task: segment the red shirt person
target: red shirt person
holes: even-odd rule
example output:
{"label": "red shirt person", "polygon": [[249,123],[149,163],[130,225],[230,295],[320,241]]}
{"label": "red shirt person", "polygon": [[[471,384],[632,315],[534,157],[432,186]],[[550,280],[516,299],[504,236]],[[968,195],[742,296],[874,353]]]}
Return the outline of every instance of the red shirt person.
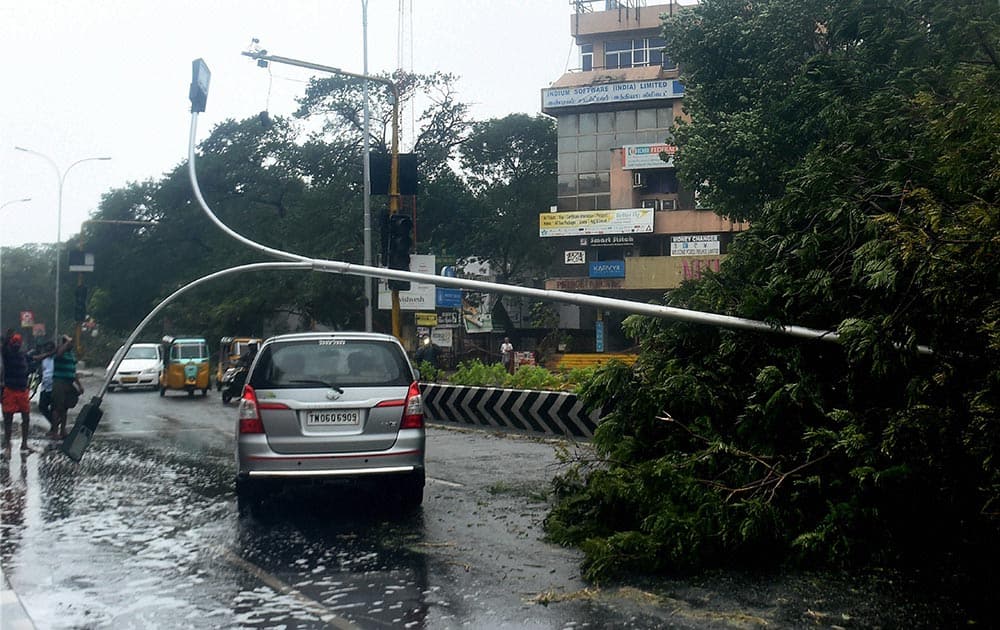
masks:
{"label": "red shirt person", "polygon": [[9,449],[13,431],[13,418],[15,413],[20,413],[22,418],[21,443],[21,451],[29,451],[27,439],[29,431],[30,417],[30,402],[28,388],[28,378],[29,374],[27,357],[22,350],[22,336],[15,332],[9,330],[2,345],[3,379],[3,388],[0,397],[0,407],[2,407],[4,433],[2,445],[5,450]]}

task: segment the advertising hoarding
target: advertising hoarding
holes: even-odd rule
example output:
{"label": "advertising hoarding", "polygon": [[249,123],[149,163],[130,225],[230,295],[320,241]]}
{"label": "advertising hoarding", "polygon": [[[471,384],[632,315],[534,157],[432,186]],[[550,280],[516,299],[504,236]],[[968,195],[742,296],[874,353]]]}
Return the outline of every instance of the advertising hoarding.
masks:
{"label": "advertising hoarding", "polygon": [[[673,157],[677,150],[676,145],[664,144],[639,144],[635,145],[625,145],[622,149],[622,167],[626,170],[641,169],[670,168],[674,167]],[[668,158],[665,162],[661,157],[661,153],[667,154]]]}
{"label": "advertising hoarding", "polygon": [[619,209],[546,213],[539,215],[539,237],[547,237],[593,235],[647,233],[653,233],[654,210],[646,208],[633,208],[631,209]]}
{"label": "advertising hoarding", "polygon": [[[400,310],[415,311],[430,311],[434,309],[436,294],[434,285],[415,282],[411,282],[411,291],[399,291]],[[434,274],[436,259],[435,255],[423,255],[415,254],[410,256],[410,271],[425,274]],[[391,293],[388,289],[385,279],[378,282],[378,309],[383,310],[391,310]]]}
{"label": "advertising hoarding", "polygon": [[595,85],[542,89],[542,110],[605,103],[616,103],[645,100],[655,100],[681,98],[684,94],[684,86],[678,79],[660,79],[640,81],[609,83]]}
{"label": "advertising hoarding", "polygon": [[670,237],[670,256],[719,255],[721,251],[720,239],[718,235],[678,235]]}

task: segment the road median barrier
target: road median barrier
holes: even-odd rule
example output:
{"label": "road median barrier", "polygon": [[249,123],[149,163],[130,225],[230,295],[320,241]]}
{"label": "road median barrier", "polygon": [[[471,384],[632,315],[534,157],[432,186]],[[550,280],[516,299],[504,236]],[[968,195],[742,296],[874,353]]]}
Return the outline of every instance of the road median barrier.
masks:
{"label": "road median barrier", "polygon": [[588,440],[592,438],[601,414],[599,410],[587,411],[575,393],[564,392],[450,385],[431,383],[420,383],[425,419],[430,422],[458,424],[480,428],[506,429],[540,435],[557,436],[573,439]]}

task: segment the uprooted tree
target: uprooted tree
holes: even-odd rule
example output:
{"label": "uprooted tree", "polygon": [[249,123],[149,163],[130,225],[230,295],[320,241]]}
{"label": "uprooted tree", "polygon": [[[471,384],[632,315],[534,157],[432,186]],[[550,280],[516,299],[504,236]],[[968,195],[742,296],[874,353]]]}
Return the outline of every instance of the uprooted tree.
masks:
{"label": "uprooted tree", "polygon": [[[702,184],[705,197],[724,216],[749,220],[752,228],[737,239],[719,273],[670,293],[664,298],[671,305],[839,331],[842,346],[632,316],[626,323],[643,348],[635,366],[605,367],[583,393],[588,403],[612,409],[593,438],[598,461],[580,464],[557,479],[557,503],[546,524],[551,538],[586,550],[585,574],[595,579],[631,571],[670,571],[728,564],[793,561],[837,564],[947,561],[967,572],[988,568],[1000,549],[1000,68],[1000,8],[995,2],[899,0],[874,3],[857,0],[708,0],[665,23],[668,55],[680,63],[690,121],[677,129],[681,177]],[[931,357],[913,351],[917,343],[933,347]]]}

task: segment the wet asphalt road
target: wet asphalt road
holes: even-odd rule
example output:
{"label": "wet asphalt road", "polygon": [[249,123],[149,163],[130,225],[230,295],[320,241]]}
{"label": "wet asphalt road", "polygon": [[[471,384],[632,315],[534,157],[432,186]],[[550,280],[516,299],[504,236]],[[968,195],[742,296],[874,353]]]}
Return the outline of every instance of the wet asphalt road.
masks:
{"label": "wet asphalt road", "polygon": [[[558,469],[557,442],[437,427],[428,428],[428,481],[423,508],[413,513],[399,513],[374,487],[290,490],[256,513],[239,516],[233,489],[235,405],[223,405],[216,391],[204,398],[172,393],[162,399],[154,392],[109,393],[100,429],[80,464],[72,463],[41,437],[47,423],[36,420],[32,443],[39,451],[23,457],[15,450],[0,462],[0,564],[37,628],[806,628],[949,627],[968,619],[950,600],[892,575],[756,574],[721,572],[696,578],[598,587],[579,578],[580,554],[541,541],[548,483]],[[84,381],[89,393],[97,390],[97,379]]]}
{"label": "wet asphalt road", "polygon": [[[23,457],[15,450],[0,467],[3,496],[3,533],[0,556],[5,573],[38,628],[258,627],[457,628],[560,628],[628,625],[632,615],[583,598],[552,607],[538,604],[552,593],[581,591],[577,553],[541,542],[540,521],[545,512],[545,485],[554,472],[555,444],[437,428],[428,430],[428,482],[423,509],[405,514],[384,503],[378,488],[294,489],[252,514],[238,516],[233,487],[235,405],[223,405],[217,392],[191,398],[182,393],[118,392],[105,396],[103,421],[81,464],[74,464],[41,438],[45,420],[37,420],[32,445],[40,451]],[[86,382],[88,393],[97,390],[96,378]]]}

